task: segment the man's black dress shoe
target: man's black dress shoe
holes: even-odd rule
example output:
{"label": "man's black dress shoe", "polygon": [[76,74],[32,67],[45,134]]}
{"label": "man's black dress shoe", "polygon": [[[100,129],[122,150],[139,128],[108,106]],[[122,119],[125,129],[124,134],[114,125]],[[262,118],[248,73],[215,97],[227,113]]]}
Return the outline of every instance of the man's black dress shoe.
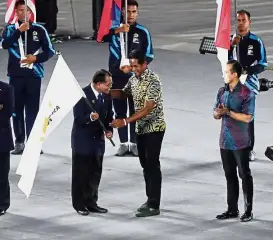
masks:
{"label": "man's black dress shoe", "polygon": [[225,212],[221,214],[216,216],[217,219],[222,220],[234,218],[238,218],[239,216],[239,211],[234,212],[230,211],[225,211]]}
{"label": "man's black dress shoe", "polygon": [[6,210],[4,210],[0,209],[0,216],[4,215],[6,212]]}
{"label": "man's black dress shoe", "polygon": [[155,216],[160,214],[160,210],[159,209],[149,208],[143,208],[141,211],[135,214],[136,217],[146,217]]}
{"label": "man's black dress shoe", "polygon": [[106,213],[109,211],[107,209],[99,207],[100,206],[95,206],[91,207],[87,207],[87,208],[89,212],[98,213]]}
{"label": "man's black dress shoe", "polygon": [[85,216],[89,215],[89,211],[85,208],[83,209],[77,210],[77,213],[80,215]]}
{"label": "man's black dress shoe", "polygon": [[146,203],[148,202],[145,203],[138,208],[137,211],[140,212],[141,212],[145,209],[149,208],[148,204]]}
{"label": "man's black dress shoe", "polygon": [[21,155],[23,152],[25,147],[24,143],[16,143],[15,146],[14,150],[10,153],[13,155]]}
{"label": "man's black dress shoe", "polygon": [[240,221],[243,222],[247,222],[252,220],[253,219],[253,215],[252,212],[246,212],[240,217]]}

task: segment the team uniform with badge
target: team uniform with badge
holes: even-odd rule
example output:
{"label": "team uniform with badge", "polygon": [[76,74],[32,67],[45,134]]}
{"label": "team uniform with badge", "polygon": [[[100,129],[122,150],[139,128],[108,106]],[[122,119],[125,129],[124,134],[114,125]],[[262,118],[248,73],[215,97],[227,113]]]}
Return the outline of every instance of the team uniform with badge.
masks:
{"label": "team uniform with badge", "polygon": [[[131,73],[126,74],[120,70],[121,56],[120,34],[115,34],[114,29],[120,26],[115,26],[110,30],[109,41],[109,50],[110,54],[109,59],[109,70],[112,74],[113,82],[113,89],[122,89],[127,83],[129,79],[132,75]],[[133,50],[138,50],[144,53],[146,57],[147,62],[149,63],[154,59],[153,53],[153,49],[150,32],[143,26],[137,23],[133,23],[135,24],[130,25],[130,29],[128,33],[128,52],[131,52]],[[125,118],[127,115],[128,106],[129,108],[129,114],[130,116],[134,114],[134,106],[132,96],[127,99],[114,99],[113,101],[114,109],[116,114],[116,118]],[[128,142],[128,130],[127,126],[119,129],[118,130],[121,144]],[[136,143],[135,127],[135,123],[130,123],[130,143]]]}
{"label": "team uniform with badge", "polygon": [[[239,61],[247,75],[248,75],[246,80],[244,83],[247,87],[257,95],[259,94],[260,89],[260,85],[259,81],[258,74],[262,73],[268,65],[266,55],[266,51],[263,43],[261,39],[253,33],[249,32],[246,36],[241,37],[241,40],[239,44]],[[250,156],[255,153],[253,151],[255,141],[254,118],[250,124],[250,135],[251,137]],[[229,54],[229,59],[237,59],[236,52],[236,47],[231,47]],[[231,38],[233,39],[235,35]]]}
{"label": "team uniform with badge", "polygon": [[[25,134],[28,138],[32,128],[39,109],[41,82],[41,80],[44,76],[44,70],[43,63],[50,59],[55,53],[47,32],[45,28],[39,24],[35,23],[29,23],[30,25],[29,29],[27,32],[27,53],[24,53],[25,33],[21,33],[18,28],[23,23],[19,21],[17,24],[8,25],[4,31],[2,45],[3,49],[7,49],[9,53],[8,69],[9,83],[14,87],[15,99],[15,107],[13,115],[13,123],[16,147],[21,145],[21,151],[25,141]],[[22,66],[20,63],[21,57],[29,54],[36,55],[36,62],[27,67]],[[26,117],[24,121],[24,109]]]}

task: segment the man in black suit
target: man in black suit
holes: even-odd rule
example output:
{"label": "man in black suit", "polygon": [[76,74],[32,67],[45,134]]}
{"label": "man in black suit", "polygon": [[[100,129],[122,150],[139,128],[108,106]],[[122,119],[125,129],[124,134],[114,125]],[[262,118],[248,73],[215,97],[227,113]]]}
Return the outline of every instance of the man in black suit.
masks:
{"label": "man in black suit", "polygon": [[[81,215],[87,215],[91,212],[106,213],[107,209],[102,208],[97,205],[98,195],[98,189],[102,172],[102,165],[105,148],[105,137],[112,138],[113,128],[109,126],[113,119],[112,101],[109,95],[110,88],[112,87],[112,75],[107,71],[102,69],[95,73],[91,84],[83,88],[87,98],[94,107],[97,112],[92,112],[83,98],[76,104],[73,110],[74,120],[71,139],[72,141],[72,204],[74,209]],[[99,117],[108,131],[105,133],[97,120]]]}
{"label": "man in black suit", "polygon": [[4,82],[0,81],[0,216],[5,214],[6,210],[10,207],[10,189],[8,175],[9,177],[10,165],[10,151],[14,149],[10,119],[12,115],[14,107],[14,92],[12,86]]}

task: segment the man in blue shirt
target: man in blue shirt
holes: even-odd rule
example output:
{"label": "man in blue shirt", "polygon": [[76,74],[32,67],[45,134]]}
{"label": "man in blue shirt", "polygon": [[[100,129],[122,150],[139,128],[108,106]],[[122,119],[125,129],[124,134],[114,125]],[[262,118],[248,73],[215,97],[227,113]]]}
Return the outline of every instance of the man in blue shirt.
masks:
{"label": "man in blue shirt", "polygon": [[[138,14],[138,5],[137,1],[133,0],[128,0],[128,24],[124,24],[123,26],[113,26],[110,31],[109,38],[109,50],[110,54],[109,59],[109,70],[112,74],[113,80],[113,89],[123,89],[132,75],[131,73],[125,73],[120,70],[121,57],[120,34],[122,32],[128,32],[128,52],[135,50],[142,51],[146,57],[146,61],[148,64],[154,59],[153,53],[153,49],[151,40],[151,36],[148,30],[143,26],[137,23],[136,21]],[[129,123],[130,131],[130,138],[128,135],[128,126],[118,129],[118,132],[121,144],[116,155],[119,156],[123,156],[129,152],[133,154],[134,156],[138,156],[138,153],[136,144],[135,123]],[[130,117],[134,114],[134,106],[132,97],[131,96],[123,100],[119,99],[114,99],[113,102],[115,113],[117,119],[123,119],[127,117],[128,108]],[[123,16],[125,16],[125,8],[123,8]],[[131,145],[128,145],[128,141],[130,141]]]}
{"label": "man in blue shirt", "polygon": [[[41,79],[44,75],[43,63],[50,59],[55,53],[46,29],[42,26],[38,24],[30,22],[24,22],[25,18],[25,0],[20,0],[16,2],[15,8],[19,23],[8,25],[4,31],[2,45],[3,49],[7,49],[9,53],[8,70],[8,75],[10,78],[9,84],[13,86],[15,97],[15,107],[13,115],[13,125],[15,137],[15,148],[12,154],[22,154],[24,149],[25,137],[28,137],[30,133],[39,110]],[[25,37],[25,31],[27,31],[27,53],[24,53]],[[24,109],[26,117],[24,122]],[[22,64],[28,64],[25,68]],[[28,14],[30,14],[30,9],[28,9]],[[38,51],[42,48],[42,52]],[[27,57],[24,59],[21,57]]]}
{"label": "man in blue shirt", "polygon": [[228,209],[223,214],[217,215],[216,219],[222,219],[237,218],[239,215],[238,207],[239,189],[239,183],[237,173],[237,166],[242,183],[245,206],[245,212],[240,218],[242,222],[250,221],[253,217],[252,211],[253,195],[253,180],[249,166],[249,149],[251,142],[250,131],[249,133],[250,123],[254,117],[255,101],[255,94],[239,81],[242,71],[241,65],[235,60],[229,60],[226,66],[225,78],[226,86],[219,89],[214,108],[213,115],[215,119],[222,119],[222,123],[219,143],[220,147],[221,156],[227,184],[227,199]]}
{"label": "man in blue shirt", "polygon": [[[267,66],[266,51],[264,45],[262,41],[259,37],[254,34],[250,32],[250,25],[251,21],[249,12],[245,10],[241,10],[237,12],[237,28],[238,34],[237,36],[233,35],[233,39],[231,42],[231,49],[229,52],[229,59],[237,59],[236,48],[237,43],[239,47],[239,59],[238,60],[241,64],[245,72],[248,76],[244,84],[252,91],[257,95],[260,91],[260,87],[258,75],[259,74],[264,71]],[[254,126],[254,118],[250,124],[251,143],[250,150],[250,160],[255,160],[255,152],[253,151],[255,139]]]}

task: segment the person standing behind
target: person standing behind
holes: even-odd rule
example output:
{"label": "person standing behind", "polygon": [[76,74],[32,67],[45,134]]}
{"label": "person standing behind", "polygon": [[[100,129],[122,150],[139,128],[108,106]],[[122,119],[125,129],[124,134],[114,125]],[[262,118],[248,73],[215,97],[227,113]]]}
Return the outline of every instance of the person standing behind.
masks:
{"label": "person standing behind", "polygon": [[[260,85],[259,81],[258,74],[262,73],[268,65],[266,57],[266,51],[264,45],[262,41],[259,37],[254,34],[250,32],[251,17],[249,12],[245,10],[239,10],[237,13],[237,30],[238,34],[237,36],[233,36],[233,40],[231,42],[231,49],[229,52],[229,59],[237,59],[236,50],[237,43],[239,47],[239,61],[243,68],[245,73],[248,75],[246,80],[244,84],[252,91],[258,96],[260,89]],[[254,144],[255,140],[254,119],[253,119],[250,124],[251,145],[250,148],[250,160],[255,160]]]}
{"label": "person standing behind", "polygon": [[100,213],[106,213],[107,209],[102,208],[97,205],[99,184],[101,179],[102,171],[103,158],[105,150],[105,141],[103,129],[97,120],[100,118],[108,131],[105,134],[108,139],[112,137],[113,128],[108,125],[113,121],[112,100],[108,95],[112,84],[112,79],[111,74],[107,71],[103,69],[97,72],[96,72],[91,83],[83,89],[90,103],[94,105],[96,112],[92,112],[83,98],[73,107],[74,121],[71,136],[72,158],[72,187],[71,191],[72,195],[72,204],[74,209],[81,215],[87,215],[91,212]]}
{"label": "person standing behind", "polygon": [[52,43],[57,43],[60,41],[57,41],[55,32],[57,28],[57,17],[58,11],[57,0],[38,0],[40,1],[36,1],[37,23],[38,22],[46,24],[44,25],[46,29],[49,34]]}
{"label": "person standing behind", "polygon": [[[146,61],[148,64],[154,59],[153,53],[153,49],[152,45],[151,36],[148,30],[143,26],[137,23],[136,20],[138,16],[138,5],[137,1],[133,0],[127,0],[128,6],[128,12],[127,10],[128,18],[128,24],[124,24],[121,26],[113,26],[110,31],[109,37],[109,49],[110,53],[109,60],[109,69],[112,74],[113,78],[113,89],[122,89],[127,83],[132,74],[133,73],[125,73],[120,70],[121,56],[120,33],[128,32],[128,51],[137,50],[142,51],[146,57]],[[128,135],[128,126],[118,129],[118,132],[121,144],[116,155],[119,156],[123,156],[130,152],[134,156],[138,156],[138,153],[136,144],[135,123],[130,123],[130,138]],[[128,110],[130,116],[134,114],[134,107],[133,100],[131,96],[127,98],[123,99],[114,99],[113,102],[116,118],[126,118]],[[122,15],[125,16],[125,8],[123,7]],[[129,140],[131,144],[127,144]]]}
{"label": "person standing behind", "polygon": [[[14,87],[15,101],[15,111],[13,114],[13,125],[15,137],[15,148],[12,154],[22,154],[24,149],[25,137],[28,138],[39,110],[41,84],[41,80],[44,76],[44,68],[42,63],[50,59],[55,53],[47,32],[45,28],[38,24],[30,22],[25,22],[25,0],[18,0],[15,5],[16,12],[18,19],[18,24],[14,24],[8,25],[4,31],[2,45],[3,49],[7,49],[9,54],[8,69],[9,83]],[[27,31],[27,53],[21,53],[24,51],[25,35],[25,31]],[[25,59],[21,60],[21,54],[27,55]],[[28,7],[28,16],[30,16],[30,10]],[[27,67],[21,65],[27,63]],[[24,109],[26,117],[24,121]],[[42,48],[42,52],[38,51]]]}
{"label": "person standing behind", "polygon": [[162,178],[160,160],[160,155],[162,143],[166,128],[164,116],[161,82],[158,76],[147,67],[146,59],[142,52],[134,50],[130,54],[130,64],[134,75],[129,80],[124,89],[111,89],[111,96],[114,98],[124,98],[132,94],[135,108],[135,114],[127,118],[119,119],[114,120],[111,125],[116,128],[121,128],[128,125],[130,123],[136,122],[137,146],[140,163],[143,169],[144,178],[146,186],[146,190],[147,200],[137,211],[136,217],[146,217],[160,214],[160,208],[161,190]]}
{"label": "person standing behind", "polygon": [[250,130],[249,132],[250,124],[254,116],[255,102],[255,94],[244,85],[242,85],[239,79],[242,72],[242,68],[239,62],[235,60],[229,60],[226,66],[225,77],[226,86],[219,89],[214,107],[213,115],[215,119],[222,119],[222,123],[219,143],[222,162],[227,184],[227,199],[228,209],[223,213],[215,217],[218,219],[222,219],[237,218],[239,215],[238,207],[239,189],[239,183],[237,173],[237,167],[238,169],[239,175],[242,180],[242,185],[245,207],[245,213],[239,218],[243,222],[250,221],[253,217],[252,211],[253,203],[253,180],[249,166],[249,148],[251,143]]}
{"label": "person standing behind", "polygon": [[14,106],[14,92],[12,86],[4,82],[0,81],[0,216],[5,214],[7,210],[10,206],[10,189],[9,182],[10,160],[10,151],[14,148],[13,141],[10,119],[12,115]]}

